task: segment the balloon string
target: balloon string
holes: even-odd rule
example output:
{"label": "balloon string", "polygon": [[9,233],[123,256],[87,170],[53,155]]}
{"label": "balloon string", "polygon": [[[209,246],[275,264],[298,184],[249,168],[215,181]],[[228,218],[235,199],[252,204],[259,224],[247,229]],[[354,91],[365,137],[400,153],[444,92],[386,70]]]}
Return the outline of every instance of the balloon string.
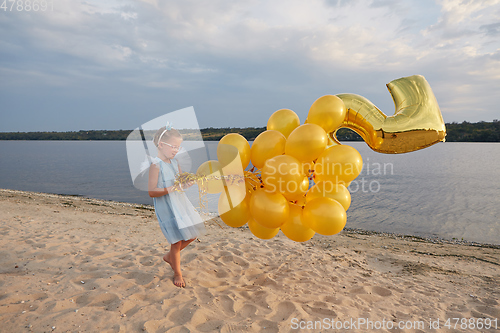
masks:
{"label": "balloon string", "polygon": [[[208,200],[207,196],[208,192],[208,185],[206,179],[202,177],[198,180],[199,192],[200,211],[206,215],[209,215],[208,208]],[[215,219],[214,218],[214,222],[222,229],[223,228],[219,222]]]}
{"label": "balloon string", "polygon": [[174,181],[173,191],[184,191],[183,187],[191,183],[197,182],[200,184],[205,185],[208,181],[213,180],[220,180],[224,179],[227,185],[232,185],[244,181],[245,177],[244,175],[238,175],[216,176],[202,176],[190,173],[185,172],[177,175]]}
{"label": "balloon string", "polygon": [[[247,171],[245,171],[245,175],[210,176],[202,176],[186,172],[178,174],[174,180],[174,184],[172,190],[174,191],[185,192],[184,188],[191,183],[197,182],[199,190],[199,194],[200,210],[203,214],[209,215],[208,208],[208,200],[207,196],[208,192],[208,181],[213,180],[225,180],[227,185],[234,185],[235,183],[239,183],[247,179]],[[221,229],[223,228],[220,223],[219,224],[215,218],[214,221]]]}

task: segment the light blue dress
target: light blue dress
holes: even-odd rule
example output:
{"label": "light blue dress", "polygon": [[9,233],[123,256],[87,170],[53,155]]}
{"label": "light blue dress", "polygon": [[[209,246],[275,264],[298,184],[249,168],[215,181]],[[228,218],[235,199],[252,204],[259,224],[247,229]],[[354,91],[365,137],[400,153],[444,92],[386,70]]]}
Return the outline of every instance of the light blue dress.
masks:
{"label": "light blue dress", "polygon": [[[154,202],[155,212],[162,232],[170,244],[174,244],[182,240],[188,240],[199,236],[206,233],[206,231],[203,220],[189,200],[184,192],[176,191],[163,196],[154,198]],[[157,157],[152,162],[160,168],[157,186],[159,188],[166,188],[174,185],[175,177],[179,172],[178,162],[173,158],[169,164]]]}

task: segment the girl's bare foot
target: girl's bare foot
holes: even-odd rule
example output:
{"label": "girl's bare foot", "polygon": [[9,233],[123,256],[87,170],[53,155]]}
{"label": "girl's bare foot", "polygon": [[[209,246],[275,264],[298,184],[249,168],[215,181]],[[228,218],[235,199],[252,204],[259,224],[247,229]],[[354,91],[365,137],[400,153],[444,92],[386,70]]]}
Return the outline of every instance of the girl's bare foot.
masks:
{"label": "girl's bare foot", "polygon": [[179,287],[185,287],[185,283],[183,279],[182,275],[174,275],[173,280],[174,285],[178,286]]}

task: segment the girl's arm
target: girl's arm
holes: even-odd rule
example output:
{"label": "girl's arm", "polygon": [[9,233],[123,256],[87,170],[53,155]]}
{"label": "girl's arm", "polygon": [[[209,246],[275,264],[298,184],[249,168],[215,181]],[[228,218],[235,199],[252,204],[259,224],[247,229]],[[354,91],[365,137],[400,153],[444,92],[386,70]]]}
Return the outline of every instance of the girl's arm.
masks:
{"label": "girl's arm", "polygon": [[160,170],[159,167],[154,164],[151,164],[149,171],[148,188],[148,192],[150,197],[160,197],[165,195],[173,191],[173,186],[165,188],[159,188],[157,187],[159,174]]}

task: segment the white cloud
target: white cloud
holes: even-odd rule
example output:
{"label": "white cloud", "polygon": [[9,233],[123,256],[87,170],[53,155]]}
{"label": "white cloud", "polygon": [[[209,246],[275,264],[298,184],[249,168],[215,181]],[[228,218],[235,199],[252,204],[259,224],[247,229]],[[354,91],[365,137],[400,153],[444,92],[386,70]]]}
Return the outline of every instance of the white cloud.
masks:
{"label": "white cloud", "polygon": [[121,83],[154,89],[193,91],[203,104],[216,99],[211,90],[237,92],[240,100],[246,96],[252,104],[256,94],[265,94],[270,105],[277,105],[278,96],[292,95],[291,100],[298,101],[314,94],[343,92],[370,93],[373,100],[391,102],[383,84],[402,76],[420,74],[426,76],[433,87],[443,111],[451,115],[475,108],[484,110],[486,119],[494,118],[487,113],[491,105],[499,101],[494,88],[500,85],[500,23],[500,1],[416,0],[407,1],[387,0],[325,1],[274,1],[252,0],[241,2],[227,0],[183,1],[85,1],[61,0],[54,4],[54,11],[35,14],[21,13],[0,17],[0,26],[10,33],[0,36],[0,64],[8,80],[18,86],[40,83],[59,86],[65,82],[98,81]]}

